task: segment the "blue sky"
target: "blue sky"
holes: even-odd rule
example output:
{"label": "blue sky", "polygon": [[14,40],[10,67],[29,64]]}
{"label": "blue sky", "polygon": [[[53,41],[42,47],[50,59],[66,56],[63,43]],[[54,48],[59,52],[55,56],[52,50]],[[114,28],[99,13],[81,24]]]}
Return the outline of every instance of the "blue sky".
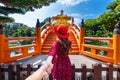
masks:
{"label": "blue sky", "polygon": [[31,27],[35,27],[36,23],[36,20],[39,19],[41,23],[45,18],[55,16],[61,13],[59,12],[62,10],[64,10],[64,14],[70,16],[74,17],[75,21],[76,24],[80,23],[82,18],[86,19],[95,18],[99,15],[106,11],[107,11],[106,7],[109,3],[113,1],[114,0],[59,0],[55,3],[51,3],[50,6],[43,6],[42,8],[38,9],[37,9],[33,12],[28,12],[24,15],[18,14],[10,14],[9,16],[14,18],[15,20],[15,22],[22,23]]}

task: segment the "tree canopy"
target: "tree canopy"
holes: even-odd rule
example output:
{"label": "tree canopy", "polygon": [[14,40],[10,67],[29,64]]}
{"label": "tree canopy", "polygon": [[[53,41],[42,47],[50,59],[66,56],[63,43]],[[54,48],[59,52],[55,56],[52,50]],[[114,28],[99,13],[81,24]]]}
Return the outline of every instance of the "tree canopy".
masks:
{"label": "tree canopy", "polygon": [[[97,33],[94,33],[96,34],[94,35],[93,33],[93,37],[94,36],[97,34],[100,34],[101,34],[100,36],[112,36],[112,34],[114,27],[116,23],[115,20],[120,19],[120,0],[115,0],[109,4],[106,8],[108,11],[105,12],[97,17],[98,18],[93,19],[89,19],[85,21],[85,23],[87,27],[88,29],[89,27],[89,30],[96,32],[96,31],[97,28]],[[87,33],[86,33],[86,35],[92,35]],[[101,29],[98,28],[102,27],[101,28]],[[103,31],[100,31],[101,30]],[[104,33],[102,34],[101,33]]]}
{"label": "tree canopy", "polygon": [[114,1],[110,3],[107,7],[107,9],[112,11],[119,12],[120,12],[120,0],[114,0]]}
{"label": "tree canopy", "polygon": [[36,32],[34,27],[28,27],[25,25],[18,23],[15,24],[14,22],[12,23],[8,24],[10,23],[5,24],[4,33],[5,31],[5,36],[8,37],[21,37],[19,36],[24,37],[29,36],[27,37],[35,36]]}
{"label": "tree canopy", "polygon": [[[23,37],[27,37],[25,36],[29,37],[37,35],[36,34],[35,28],[33,27],[28,27],[28,26],[21,23],[16,23],[14,22],[10,23],[12,22],[8,23],[5,23],[4,27],[5,25],[4,30],[6,38],[7,37],[21,37],[19,36]],[[45,23],[46,23],[50,21],[51,19],[52,18],[48,17],[40,23],[42,27]]]}
{"label": "tree canopy", "polygon": [[33,10],[38,9],[42,7],[43,6],[47,6],[51,4],[49,3],[52,3],[56,1],[57,0],[0,0],[0,23],[11,22],[15,21],[14,20],[13,18],[7,16],[10,14],[16,13],[23,14],[24,14],[28,11],[35,11]]}

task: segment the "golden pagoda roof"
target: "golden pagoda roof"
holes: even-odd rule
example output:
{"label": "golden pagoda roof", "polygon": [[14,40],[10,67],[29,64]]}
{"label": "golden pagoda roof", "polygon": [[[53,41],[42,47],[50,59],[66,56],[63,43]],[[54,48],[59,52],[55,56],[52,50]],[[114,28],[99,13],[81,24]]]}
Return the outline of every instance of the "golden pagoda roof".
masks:
{"label": "golden pagoda roof", "polygon": [[56,16],[53,16],[52,19],[55,20],[62,19],[71,20],[71,17],[63,14],[63,10],[61,10],[61,14]]}

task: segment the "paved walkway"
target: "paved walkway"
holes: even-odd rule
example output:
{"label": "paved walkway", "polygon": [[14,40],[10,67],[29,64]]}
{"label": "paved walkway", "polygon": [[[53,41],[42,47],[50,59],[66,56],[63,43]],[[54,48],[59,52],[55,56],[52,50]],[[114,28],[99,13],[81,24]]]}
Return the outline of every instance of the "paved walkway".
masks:
{"label": "paved walkway", "polygon": [[95,59],[93,59],[89,57],[82,55],[70,55],[70,59],[72,64],[76,64],[75,65],[76,68],[80,68],[81,66],[81,64],[86,64],[88,68],[92,67],[92,64],[101,63],[104,67],[105,63]]}
{"label": "paved walkway", "polygon": [[[77,68],[81,67],[81,64],[86,64],[88,68],[89,67],[92,67],[92,64],[99,63],[105,64],[104,63],[97,60],[93,59],[89,57],[87,57],[83,55],[69,55],[70,59],[72,64],[75,64],[76,69]],[[49,55],[42,55],[40,54],[32,57],[28,57],[24,59],[19,60],[13,63],[16,63],[14,64],[22,63],[24,67],[25,66],[28,64],[33,64],[33,66],[36,66],[40,64],[46,60],[48,56]]]}

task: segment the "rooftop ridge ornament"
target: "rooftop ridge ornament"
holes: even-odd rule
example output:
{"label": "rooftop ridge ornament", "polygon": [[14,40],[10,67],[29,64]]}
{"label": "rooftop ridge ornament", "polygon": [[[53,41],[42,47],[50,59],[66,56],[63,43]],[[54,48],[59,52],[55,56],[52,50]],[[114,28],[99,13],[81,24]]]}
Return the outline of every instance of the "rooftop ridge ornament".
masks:
{"label": "rooftop ridge ornament", "polygon": [[39,19],[37,19],[36,27],[41,27],[41,25],[39,21]]}
{"label": "rooftop ridge ornament", "polygon": [[81,23],[81,27],[85,27],[84,23],[84,19],[82,19]]}
{"label": "rooftop ridge ornament", "polygon": [[74,26],[74,18],[72,16],[72,26]]}
{"label": "rooftop ridge ornament", "polygon": [[55,21],[55,25],[58,25],[63,24],[68,25],[68,21],[72,20],[71,19],[71,16],[64,15],[64,11],[62,10],[61,10],[59,15],[55,16],[52,17],[52,20]]}
{"label": "rooftop ridge ornament", "polygon": [[64,11],[62,9],[60,12],[60,15],[63,15],[64,13]]}

